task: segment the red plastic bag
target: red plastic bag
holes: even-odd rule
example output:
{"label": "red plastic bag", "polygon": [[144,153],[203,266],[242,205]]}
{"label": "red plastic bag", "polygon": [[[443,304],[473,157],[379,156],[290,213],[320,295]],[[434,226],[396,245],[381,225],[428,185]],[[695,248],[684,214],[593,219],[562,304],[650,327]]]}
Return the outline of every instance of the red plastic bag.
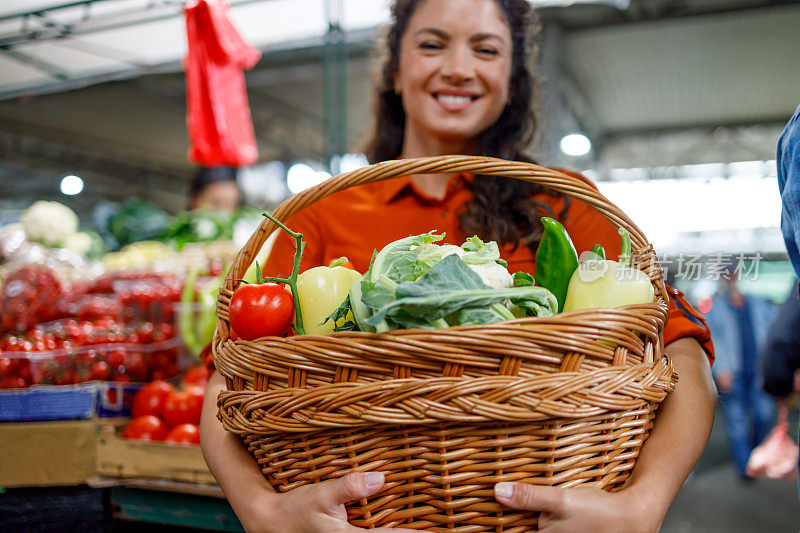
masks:
{"label": "red plastic bag", "polygon": [[761,444],[754,449],[750,456],[746,470],[747,474],[752,477],[764,477],[776,479],[796,479],[798,475],[798,446],[788,434],[787,414],[785,409],[781,409],[779,413],[779,419],[777,424]]}
{"label": "red plastic bag", "polygon": [[187,122],[191,145],[188,156],[190,160],[202,166],[226,166],[239,167],[254,163],[258,156],[243,71],[252,68],[260,58],[260,52],[244,42],[228,17],[228,7],[224,0],[193,0],[185,4],[188,45],[188,53],[185,63],[187,94]]}

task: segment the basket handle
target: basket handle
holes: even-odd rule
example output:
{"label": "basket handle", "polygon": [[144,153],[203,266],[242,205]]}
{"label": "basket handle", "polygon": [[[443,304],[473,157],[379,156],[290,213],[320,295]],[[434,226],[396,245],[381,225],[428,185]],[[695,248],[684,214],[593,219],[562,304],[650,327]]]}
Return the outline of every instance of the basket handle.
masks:
{"label": "basket handle", "polygon": [[[386,161],[341,174],[292,196],[279,205],[271,214],[282,223],[304,208],[336,192],[363,184],[382,181],[397,177],[418,174],[470,172],[476,174],[503,176],[538,184],[566,194],[590,205],[618,228],[625,228],[630,234],[633,252],[639,268],[650,277],[657,295],[667,302],[668,298],[656,256],[645,237],[635,224],[617,207],[600,193],[589,180],[530,163],[505,160],[487,157],[454,155]],[[247,242],[238,253],[232,265],[220,295],[221,302],[225,304],[269,236],[278,227],[270,220],[265,218]],[[221,316],[223,322],[227,322],[227,316]],[[227,323],[224,331],[227,335]]]}

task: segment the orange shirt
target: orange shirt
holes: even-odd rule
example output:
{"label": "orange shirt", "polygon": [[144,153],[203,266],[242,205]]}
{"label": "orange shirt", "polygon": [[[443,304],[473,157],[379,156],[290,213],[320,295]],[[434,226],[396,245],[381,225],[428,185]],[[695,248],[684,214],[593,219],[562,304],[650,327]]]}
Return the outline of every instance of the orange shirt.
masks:
{"label": "orange shirt", "polygon": [[[345,255],[359,272],[367,271],[373,251],[382,249],[387,243],[409,236],[428,232],[447,233],[442,242],[459,245],[470,235],[464,235],[459,228],[458,215],[462,206],[473,197],[467,183],[474,178],[467,174],[458,174],[449,181],[445,199],[439,200],[426,196],[406,177],[354,187],[331,195],[303,209],[286,222],[287,227],[302,234],[306,244],[300,270],[327,264]],[[608,257],[616,257],[620,251],[620,238],[615,227],[594,209],[573,198],[563,221],[579,254],[597,244],[602,244]],[[684,336],[695,336],[713,362],[713,348],[708,329],[701,315],[695,313],[677,291],[670,290],[670,318],[664,332],[665,345]],[[295,247],[293,238],[281,230],[262,271],[271,276],[285,276],[291,273]],[[521,245],[512,251],[512,246],[501,247],[501,257],[509,262],[509,272],[524,271],[534,273],[534,255],[527,246]],[[535,197],[552,205],[554,213],[559,214],[564,200],[542,194]]]}

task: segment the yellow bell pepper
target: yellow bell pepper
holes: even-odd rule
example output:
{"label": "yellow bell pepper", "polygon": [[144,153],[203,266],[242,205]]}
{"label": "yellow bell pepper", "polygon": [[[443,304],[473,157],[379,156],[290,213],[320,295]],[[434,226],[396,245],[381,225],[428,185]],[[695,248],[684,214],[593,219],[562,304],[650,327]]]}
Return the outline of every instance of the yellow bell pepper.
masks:
{"label": "yellow bell pepper", "polygon": [[[300,274],[297,279],[298,297],[305,333],[309,335],[325,335],[333,332],[335,325],[333,320],[325,320],[336,311],[348,295],[351,287],[355,282],[361,279],[362,275],[355,270],[338,265],[347,262],[346,258],[340,258],[328,266],[315,267],[307,270]],[[339,322],[353,321],[352,312]]]}
{"label": "yellow bell pepper", "polygon": [[611,260],[593,259],[583,261],[574,272],[570,280],[564,307],[564,312],[592,308],[614,308],[632,304],[651,303],[654,298],[654,291],[651,281],[645,273],[630,266],[630,235],[623,228],[620,232],[622,239],[622,251],[619,258],[619,262]]}

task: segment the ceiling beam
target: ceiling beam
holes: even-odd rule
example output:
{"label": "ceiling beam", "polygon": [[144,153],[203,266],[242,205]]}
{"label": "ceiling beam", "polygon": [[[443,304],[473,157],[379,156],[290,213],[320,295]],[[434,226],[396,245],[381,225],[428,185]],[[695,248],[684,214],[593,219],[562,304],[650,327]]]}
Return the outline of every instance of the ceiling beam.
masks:
{"label": "ceiling beam", "polygon": [[18,61],[35,67],[52,77],[57,79],[61,82],[68,81],[70,77],[67,71],[53,64],[18,51],[7,46],[0,46],[0,53],[4,54]]}

